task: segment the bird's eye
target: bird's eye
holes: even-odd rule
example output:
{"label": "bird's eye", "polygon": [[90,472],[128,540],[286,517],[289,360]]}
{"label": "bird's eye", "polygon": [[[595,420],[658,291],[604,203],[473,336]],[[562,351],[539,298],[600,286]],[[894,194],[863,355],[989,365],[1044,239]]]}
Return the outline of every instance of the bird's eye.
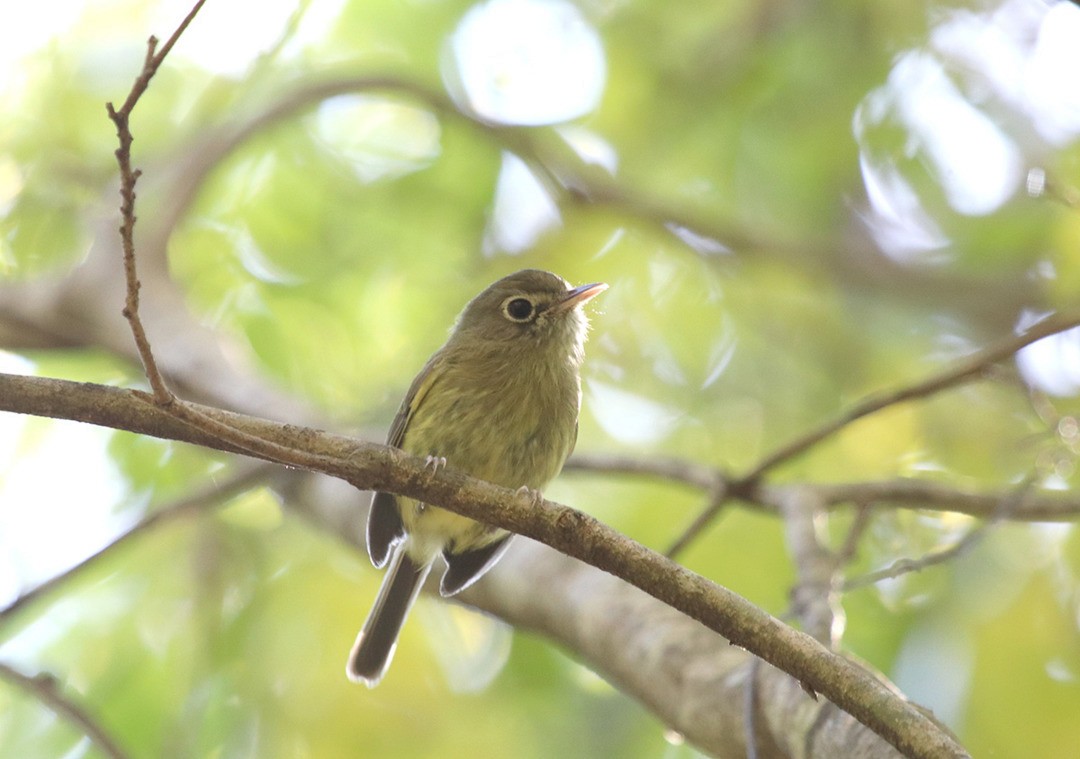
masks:
{"label": "bird's eye", "polygon": [[532,302],[526,298],[518,297],[510,300],[504,304],[503,310],[505,314],[511,321],[520,322],[528,321],[534,314],[534,307]]}

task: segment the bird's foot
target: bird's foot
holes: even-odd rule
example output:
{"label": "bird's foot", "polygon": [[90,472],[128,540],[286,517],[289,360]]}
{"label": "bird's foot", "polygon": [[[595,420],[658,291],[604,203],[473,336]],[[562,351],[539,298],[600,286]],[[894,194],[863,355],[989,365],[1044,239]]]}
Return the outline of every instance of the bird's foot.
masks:
{"label": "bird's foot", "polygon": [[[447,461],[446,457],[431,455],[427,455],[425,462],[425,471],[429,477],[434,477],[436,473],[447,465]],[[424,512],[428,506],[420,501],[416,507],[419,512]]]}
{"label": "bird's foot", "polygon": [[429,470],[429,474],[433,476],[441,469],[446,467],[447,463],[446,457],[427,455],[425,463],[425,469]]}
{"label": "bird's foot", "polygon": [[529,488],[528,486],[523,485],[517,489],[516,494],[518,496],[525,496],[531,501],[531,505],[536,508],[540,507],[544,502],[544,497],[541,491]]}

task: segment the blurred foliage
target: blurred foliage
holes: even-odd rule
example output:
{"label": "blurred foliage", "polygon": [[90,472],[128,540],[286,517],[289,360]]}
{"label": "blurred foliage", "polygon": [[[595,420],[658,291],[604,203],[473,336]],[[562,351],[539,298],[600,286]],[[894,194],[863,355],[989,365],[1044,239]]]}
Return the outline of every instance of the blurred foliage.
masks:
{"label": "blurred foliage", "polygon": [[[872,392],[918,380],[1010,330],[1022,316],[1074,303],[1080,288],[1080,214],[1048,197],[1025,197],[1020,182],[990,213],[962,213],[914,128],[898,116],[855,128],[907,50],[937,57],[951,82],[1063,189],[1080,184],[1080,141],[1042,139],[1032,122],[946,53],[935,36],[946,22],[1044,8],[1037,0],[959,5],[923,4],[583,1],[576,6],[602,39],[607,83],[598,107],[573,122],[611,151],[628,203],[563,202],[560,224],[543,229],[519,255],[490,242],[504,147],[497,130],[475,127],[401,91],[359,92],[258,121],[278,99],[330,76],[380,73],[442,89],[450,36],[472,3],[311,2],[268,7],[265,40],[210,3],[154,81],[133,122],[140,187],[140,234],[160,233],[176,189],[169,183],[205,155],[219,155],[167,237],[170,269],[201,319],[245,344],[265,376],[316,403],[342,428],[388,424],[402,393],[468,298],[504,273],[530,265],[555,270],[573,282],[602,280],[612,284],[593,312],[579,450],[683,457],[743,472],[772,450]],[[4,659],[53,670],[134,756],[300,757],[485,755],[689,757],[692,749],[669,746],[655,719],[540,640],[518,635],[501,674],[481,693],[455,693],[430,647],[421,614],[407,627],[391,674],[375,693],[345,682],[343,660],[379,580],[363,556],[302,524],[260,489],[213,514],[194,514],[154,530],[0,632]],[[845,646],[895,678],[908,695],[946,716],[974,755],[1072,757],[1080,708],[1080,538],[1073,526],[1007,525],[955,562],[847,594]],[[149,34],[168,35],[184,5],[121,1],[76,5],[68,24],[25,56],[0,95],[0,275],[13,282],[63,271],[82,260],[98,227],[115,213],[114,136],[102,104],[126,94]],[[1075,491],[1077,442],[1062,432],[1080,411],[1076,390],[1054,396],[1008,372],[864,419],[775,473],[778,481],[847,481],[912,476],[965,488],[1006,489],[1033,471],[1043,486]],[[685,554],[686,564],[780,615],[794,577],[777,518],[733,506]],[[119,433],[84,455],[88,466],[109,467],[122,485],[111,494],[79,493],[110,511],[152,510],[228,473],[224,457]],[[701,495],[678,486],[579,473],[560,479],[548,495],[588,511],[653,548],[666,548],[704,504]],[[957,541],[973,522],[947,513],[877,510],[850,572],[867,572]],[[0,754],[23,757],[96,756],[94,749],[40,705],[0,687]],[[893,170],[919,201],[906,212],[947,241],[935,248],[879,252],[869,238],[876,222],[863,162]],[[40,374],[125,384],[139,375],[96,353],[29,355]],[[50,551],[0,538],[14,556],[0,583],[5,593],[46,578],[21,574],[19,553]],[[676,235],[641,197],[709,223]],[[852,521],[845,508],[823,520],[823,534],[838,547]],[[28,425],[12,456],[48,456]],[[217,56],[251,48],[242,66],[215,71]],[[255,122],[238,145],[221,146]]]}

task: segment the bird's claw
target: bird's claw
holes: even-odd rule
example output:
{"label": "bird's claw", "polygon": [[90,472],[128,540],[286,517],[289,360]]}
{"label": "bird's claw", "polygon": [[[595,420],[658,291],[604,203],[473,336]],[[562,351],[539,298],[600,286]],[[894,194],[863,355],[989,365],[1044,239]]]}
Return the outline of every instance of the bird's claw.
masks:
{"label": "bird's claw", "polygon": [[537,507],[541,506],[544,502],[544,497],[541,491],[532,489],[524,485],[517,489],[516,495],[528,497],[532,503],[532,506]]}
{"label": "bird's claw", "polygon": [[[424,467],[425,471],[429,477],[433,477],[441,468],[445,468],[447,461],[446,457],[432,455],[428,454],[426,458]],[[422,502],[418,502],[416,507],[419,512],[426,511],[427,505]]]}

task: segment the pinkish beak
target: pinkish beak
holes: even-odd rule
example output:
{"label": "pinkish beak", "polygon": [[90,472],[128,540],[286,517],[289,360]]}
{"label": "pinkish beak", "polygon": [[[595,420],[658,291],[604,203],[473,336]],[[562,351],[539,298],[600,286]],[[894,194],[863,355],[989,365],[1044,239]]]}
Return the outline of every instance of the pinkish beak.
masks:
{"label": "pinkish beak", "polygon": [[608,289],[608,285],[602,282],[583,285],[568,291],[563,298],[551,307],[551,310],[555,312],[561,312],[569,310],[586,302],[597,295]]}

